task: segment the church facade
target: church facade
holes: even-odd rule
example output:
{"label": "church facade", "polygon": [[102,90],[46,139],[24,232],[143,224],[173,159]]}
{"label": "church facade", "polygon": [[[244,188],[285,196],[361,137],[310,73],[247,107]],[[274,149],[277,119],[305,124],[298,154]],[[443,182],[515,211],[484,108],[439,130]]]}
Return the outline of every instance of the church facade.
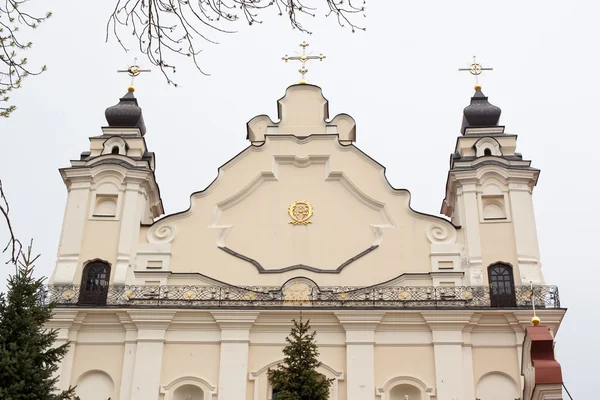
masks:
{"label": "church facade", "polygon": [[[540,172],[517,152],[516,137],[498,124],[501,110],[490,104],[479,86],[464,112],[463,124],[452,154],[440,217],[412,210],[409,191],[393,188],[386,179],[384,167],[356,146],[356,123],[350,115],[329,116],[328,103],[318,86],[300,84],[289,87],[277,103],[278,121],[261,114],[247,123],[248,147],[218,169],[218,176],[207,188],[192,194],[188,210],[165,216],[155,172],[155,155],[146,147],[143,115],[132,90],[106,111],[108,125],[90,139],[90,149],[59,172],[69,190],[56,266],[49,284],[49,298],[59,304],[49,326],[60,330],[59,342],[72,342],[59,371],[59,386],[76,385],[80,400],[268,400],[275,398],[266,373],[283,360],[282,349],[294,318],[309,319],[317,333],[322,373],[333,379],[330,400],[530,400],[562,398],[556,381],[542,384],[534,350],[541,339],[551,343],[566,310],[560,306],[557,287],[547,285],[542,275],[532,196]],[[529,327],[534,305],[543,326]]]}

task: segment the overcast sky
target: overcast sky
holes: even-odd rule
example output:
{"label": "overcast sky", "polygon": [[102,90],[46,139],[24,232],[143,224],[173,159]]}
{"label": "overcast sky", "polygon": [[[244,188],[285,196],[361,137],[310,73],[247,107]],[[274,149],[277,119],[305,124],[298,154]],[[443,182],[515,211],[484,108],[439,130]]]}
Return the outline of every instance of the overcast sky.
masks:
{"label": "overcast sky", "polygon": [[[449,158],[459,133],[463,107],[468,104],[474,82],[471,75],[456,70],[467,65],[475,53],[482,64],[495,69],[481,78],[485,95],[503,110],[501,121],[508,133],[519,135],[517,151],[543,171],[533,196],[546,283],[559,285],[562,306],[570,308],[557,337],[557,349],[567,386],[575,400],[597,399],[598,317],[599,256],[591,251],[598,250],[599,226],[598,132],[599,50],[600,26],[597,22],[600,6],[594,1],[513,0],[480,2],[456,0],[418,1],[368,0],[367,33],[354,33],[338,27],[333,19],[309,18],[304,23],[315,31],[311,37],[290,29],[286,20],[268,12],[262,25],[237,24],[238,34],[212,36],[221,44],[205,46],[200,61],[210,78],[195,72],[185,59],[170,59],[177,64],[177,89],[168,86],[157,69],[137,79],[135,93],[144,112],[147,146],[157,154],[157,178],[167,214],[188,208],[190,194],[206,187],[216,176],[218,167],[247,146],[245,125],[253,116],[265,113],[276,119],[276,102],[288,86],[298,81],[297,65],[284,64],[280,57],[296,50],[303,39],[310,43],[310,49],[327,55],[325,62],[309,65],[308,81],[322,87],[332,115],[343,112],[352,115],[357,123],[357,146],[387,167],[387,176],[392,186],[411,190],[413,209],[438,215],[443,196]],[[36,272],[50,276],[54,265],[67,192],[57,170],[89,148],[88,136],[99,135],[105,123],[104,110],[125,93],[130,78],[115,71],[126,67],[139,54],[134,51],[125,54],[114,40],[104,44],[105,25],[115,0],[88,2],[67,0],[41,3],[55,15],[29,37],[35,45],[28,55],[31,66],[46,63],[49,71],[39,77],[28,78],[12,98],[19,108],[9,120],[0,120],[0,175],[12,207],[12,218],[19,238],[35,238],[37,251],[43,253]],[[0,291],[10,269],[0,269]],[[0,230],[2,243],[7,235]],[[141,57],[138,63],[149,66]]]}

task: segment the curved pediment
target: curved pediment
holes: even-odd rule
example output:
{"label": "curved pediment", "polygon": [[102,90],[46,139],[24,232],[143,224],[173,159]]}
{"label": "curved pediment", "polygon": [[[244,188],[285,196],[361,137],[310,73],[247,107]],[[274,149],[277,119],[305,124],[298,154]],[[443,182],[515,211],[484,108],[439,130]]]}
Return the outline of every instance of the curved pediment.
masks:
{"label": "curved pediment", "polygon": [[[322,284],[367,285],[385,281],[405,273],[427,273],[431,271],[431,244],[455,244],[460,238],[455,227],[445,219],[416,212],[411,209],[409,191],[393,189],[385,179],[384,168],[354,146],[341,144],[336,135],[315,135],[303,139],[291,136],[267,136],[264,145],[250,147],[220,168],[218,177],[206,190],[192,195],[190,208],[184,212],[168,216],[145,228],[145,238],[150,246],[167,248],[170,254],[169,271],[175,273],[200,273],[234,284],[279,284],[300,272]],[[295,223],[290,214],[290,206],[301,199],[312,207],[312,214],[306,223]]]}

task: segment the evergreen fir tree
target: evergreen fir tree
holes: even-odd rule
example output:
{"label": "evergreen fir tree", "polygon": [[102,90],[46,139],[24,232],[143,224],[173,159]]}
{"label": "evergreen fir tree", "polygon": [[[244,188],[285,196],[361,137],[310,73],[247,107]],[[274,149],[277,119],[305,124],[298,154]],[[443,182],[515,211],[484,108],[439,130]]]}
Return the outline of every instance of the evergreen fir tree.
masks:
{"label": "evergreen fir tree", "polygon": [[68,343],[56,347],[52,347],[59,331],[44,328],[44,324],[50,320],[54,304],[44,304],[44,278],[33,278],[33,265],[37,258],[31,256],[31,245],[26,253],[21,251],[19,260],[14,260],[16,273],[8,278],[8,294],[0,293],[0,400],[56,400],[71,399],[74,394],[74,388],[63,391],[56,390],[58,378],[53,376],[58,369],[60,362],[68,350]]}
{"label": "evergreen fir tree", "polygon": [[319,352],[315,339],[316,331],[310,332],[310,319],[305,323],[301,321],[292,320],[293,326],[290,334],[286,339],[288,345],[283,349],[284,357],[283,364],[279,364],[276,370],[268,370],[268,378],[270,383],[277,395],[276,400],[328,400],[329,392],[333,379],[328,379],[316,370],[321,364],[318,360]]}

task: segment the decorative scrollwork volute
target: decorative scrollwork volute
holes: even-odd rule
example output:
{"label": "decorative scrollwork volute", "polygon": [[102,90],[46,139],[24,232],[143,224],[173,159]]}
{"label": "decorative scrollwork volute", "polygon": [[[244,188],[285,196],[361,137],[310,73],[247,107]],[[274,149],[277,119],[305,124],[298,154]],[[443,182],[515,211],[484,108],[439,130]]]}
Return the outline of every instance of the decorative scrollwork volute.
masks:
{"label": "decorative scrollwork volute", "polygon": [[148,231],[147,236],[149,243],[159,244],[168,243],[172,242],[176,235],[176,229],[174,225],[167,224],[163,225],[158,225],[154,226]]}
{"label": "decorative scrollwork volute", "polygon": [[440,224],[433,224],[428,227],[426,232],[428,240],[432,243],[456,243],[456,229]]}

